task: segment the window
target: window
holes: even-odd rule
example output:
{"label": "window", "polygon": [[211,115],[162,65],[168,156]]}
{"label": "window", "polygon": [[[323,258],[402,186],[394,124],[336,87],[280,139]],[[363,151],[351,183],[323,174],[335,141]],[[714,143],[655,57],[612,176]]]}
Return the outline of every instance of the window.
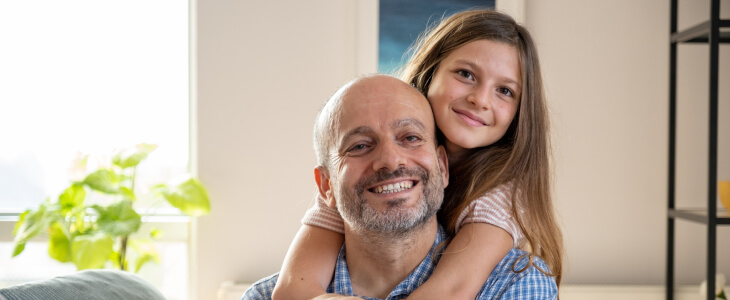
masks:
{"label": "window", "polygon": [[[56,197],[69,183],[73,175],[69,173],[71,162],[81,154],[110,154],[114,149],[152,142],[160,147],[139,167],[137,184],[142,188],[149,184],[168,181],[171,177],[187,171],[189,152],[189,15],[187,2],[170,0],[150,1],[73,1],[29,0],[0,2],[0,98],[0,211],[0,249],[0,257],[9,257],[12,249],[12,219],[25,209],[34,208],[47,197]],[[30,243],[23,254],[0,264],[0,285],[15,284],[8,279],[40,279],[72,271],[43,262],[48,259],[43,243]],[[164,269],[141,270],[171,299],[185,299],[186,286],[173,286],[158,278],[169,278],[161,272],[170,272],[185,285],[187,281],[187,234],[163,240],[159,248],[163,259],[179,260],[185,271]],[[34,278],[11,272],[21,262],[26,270],[33,270]],[[171,226],[187,230],[187,222],[171,222],[163,227]]]}
{"label": "window", "polygon": [[406,0],[379,1],[379,14],[378,71],[391,74],[399,70],[410,57],[407,51],[424,29],[437,25],[441,20],[463,10],[479,8],[487,8],[494,9],[496,5],[495,0],[461,0],[455,1],[421,0],[416,6],[412,1]]}

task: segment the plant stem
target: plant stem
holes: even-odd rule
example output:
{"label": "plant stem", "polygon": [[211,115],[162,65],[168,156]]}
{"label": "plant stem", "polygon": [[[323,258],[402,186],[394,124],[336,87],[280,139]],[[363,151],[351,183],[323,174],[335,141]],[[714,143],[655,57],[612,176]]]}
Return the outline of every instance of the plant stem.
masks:
{"label": "plant stem", "polygon": [[128,236],[125,236],[127,235],[121,237],[120,250],[119,260],[120,270],[125,271],[126,271],[126,255]]}
{"label": "plant stem", "polygon": [[134,194],[135,185],[136,177],[136,172],[137,166],[134,166],[133,168],[131,182],[131,187],[130,189],[133,194]]}

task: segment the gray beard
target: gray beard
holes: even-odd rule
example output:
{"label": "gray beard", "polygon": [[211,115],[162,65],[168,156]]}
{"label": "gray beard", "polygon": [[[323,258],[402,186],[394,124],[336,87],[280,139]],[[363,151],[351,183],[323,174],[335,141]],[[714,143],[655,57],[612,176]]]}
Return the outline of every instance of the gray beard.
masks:
{"label": "gray beard", "polygon": [[[337,201],[337,207],[340,213],[351,229],[361,235],[388,239],[395,238],[404,238],[414,233],[434,216],[440,207],[443,199],[443,183],[439,169],[432,179],[426,169],[420,167],[411,169],[401,168],[393,172],[382,170],[370,177],[360,180],[353,191],[340,193],[342,201]],[[423,184],[423,198],[418,208],[410,210],[402,205],[407,199],[396,199],[388,203],[389,207],[381,212],[370,207],[363,195],[365,188],[378,182],[406,176],[413,176],[421,178],[419,184]]]}

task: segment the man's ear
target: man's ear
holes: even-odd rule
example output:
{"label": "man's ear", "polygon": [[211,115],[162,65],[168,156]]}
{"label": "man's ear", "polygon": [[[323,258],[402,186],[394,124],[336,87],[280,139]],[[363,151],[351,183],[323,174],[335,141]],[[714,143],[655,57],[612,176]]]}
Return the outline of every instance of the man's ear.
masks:
{"label": "man's ear", "polygon": [[328,207],[332,208],[336,208],[336,203],[334,195],[332,189],[330,185],[330,178],[329,171],[325,167],[321,166],[317,166],[314,171],[315,178],[319,192],[320,197]]}
{"label": "man's ear", "polygon": [[443,146],[439,145],[436,150],[437,150],[437,158],[439,166],[441,170],[442,177],[444,185],[443,188],[447,188],[449,181],[449,176],[448,159],[447,155]]}

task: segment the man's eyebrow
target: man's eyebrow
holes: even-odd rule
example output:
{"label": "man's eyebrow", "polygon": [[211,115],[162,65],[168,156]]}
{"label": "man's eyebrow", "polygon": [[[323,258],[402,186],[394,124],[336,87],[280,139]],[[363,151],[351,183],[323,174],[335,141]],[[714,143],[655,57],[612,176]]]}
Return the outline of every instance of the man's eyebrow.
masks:
{"label": "man's eyebrow", "polygon": [[[350,130],[344,134],[343,134],[341,139],[339,140],[341,143],[338,147],[342,147],[346,145],[346,143],[345,142],[353,136],[358,135],[365,135],[374,133],[373,129],[367,126],[360,126]],[[337,149],[340,150],[342,149]]]}
{"label": "man's eyebrow", "polygon": [[411,126],[413,126],[417,127],[421,130],[425,130],[425,126],[423,123],[416,119],[410,118],[406,118],[404,119],[400,119],[394,122],[391,128],[398,129]]}
{"label": "man's eyebrow", "polygon": [[[365,126],[360,126],[350,130],[343,134],[341,139],[339,139],[338,151],[340,152],[344,151],[341,148],[346,146],[349,139],[354,136],[359,135],[372,135],[375,131],[371,127]],[[426,129],[425,125],[417,119],[411,118],[405,118],[403,119],[399,119],[393,122],[394,123],[390,126],[394,129],[400,129],[413,126],[423,131],[427,130]]]}

